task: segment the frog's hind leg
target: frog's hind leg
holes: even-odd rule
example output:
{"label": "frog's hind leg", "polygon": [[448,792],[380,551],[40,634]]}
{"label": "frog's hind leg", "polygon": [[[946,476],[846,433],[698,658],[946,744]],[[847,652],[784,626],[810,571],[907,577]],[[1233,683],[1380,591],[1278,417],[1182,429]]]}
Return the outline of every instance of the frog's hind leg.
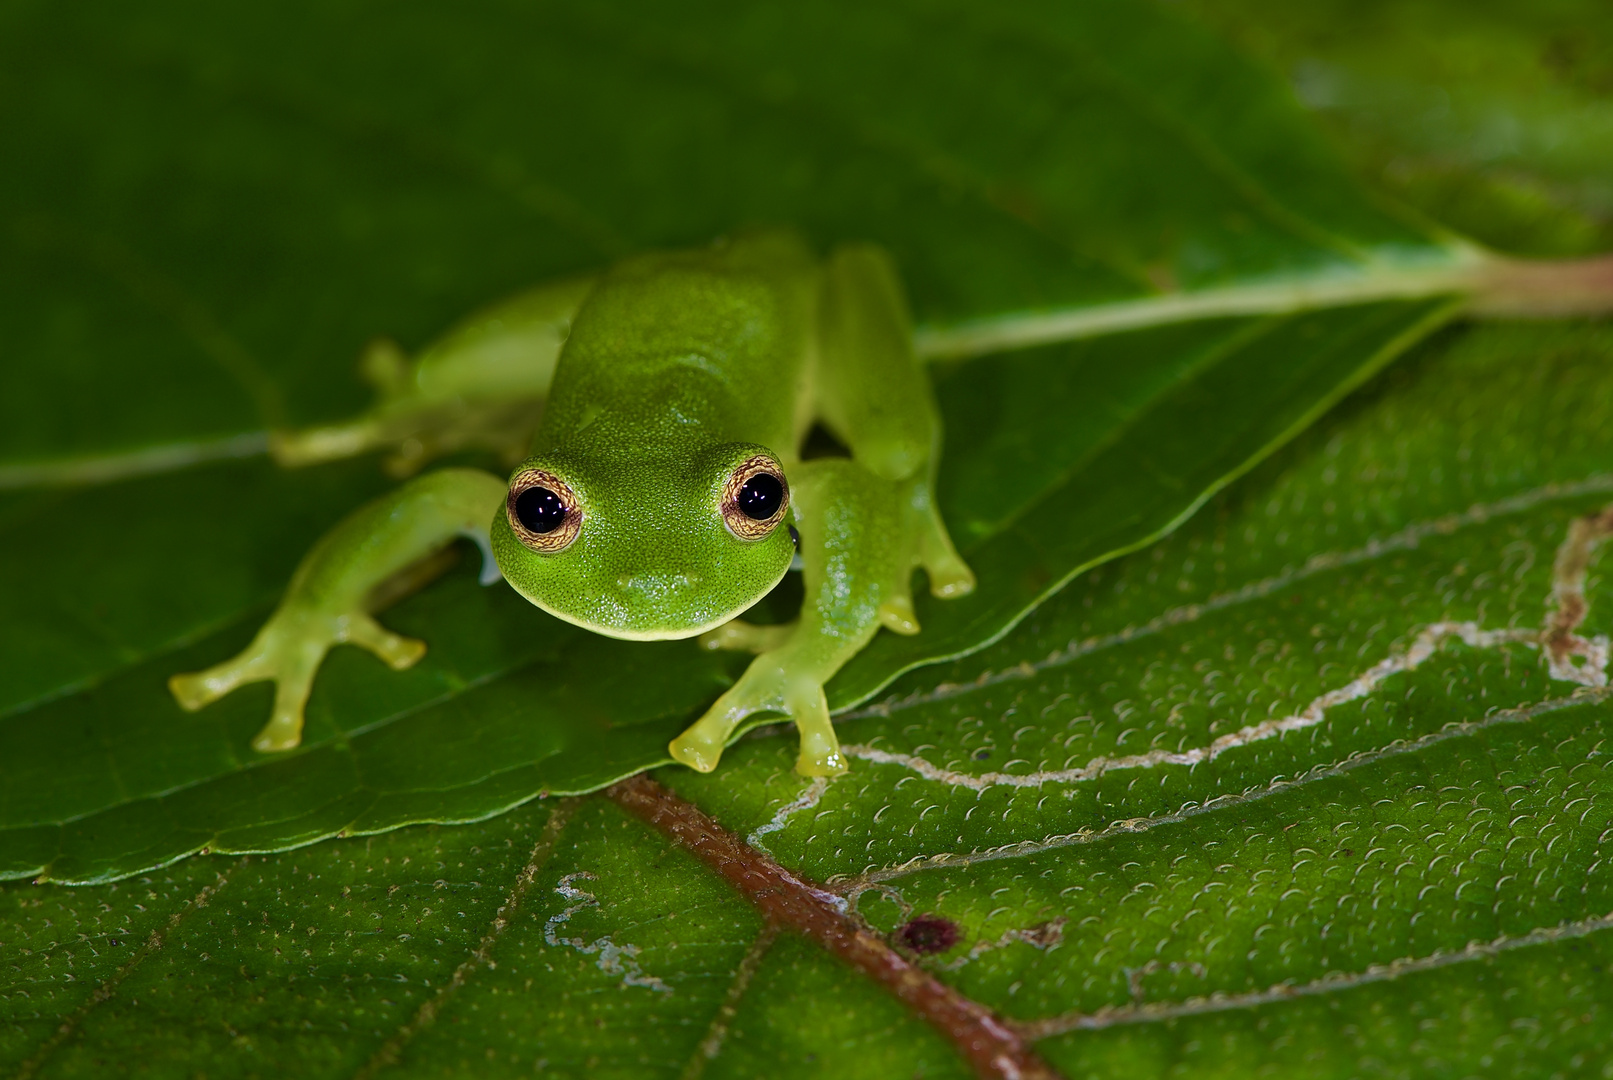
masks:
{"label": "frog's hind leg", "polygon": [[[928,379],[913,354],[909,316],[897,274],[886,252],[872,245],[860,244],[838,247],[826,262],[820,309],[817,408],[824,423],[851,449],[853,458],[874,474],[890,481],[906,481],[904,528],[913,540],[918,563],[925,568],[933,595],[946,599],[972,592],[976,578],[956,550],[934,502],[934,481],[940,446],[940,420]],[[902,598],[891,597],[892,611],[884,623],[896,632],[916,632],[909,602],[905,622],[898,609]]]}
{"label": "frog's hind leg", "polygon": [[458,536],[469,536],[485,547],[489,523],[507,491],[502,480],[476,469],[445,469],[422,476],[354,512],[318,543],[299,566],[279,606],[244,651],[233,658],[199,672],[174,675],[168,684],[179,705],[193,712],[248,683],[272,680],[277,688],[271,719],[252,741],[255,748],[264,752],[290,749],[300,744],[306,704],[315,674],[330,648],[343,642],[362,646],[397,671],[411,666],[424,655],[426,644],[382,628],[368,610],[388,586]]}
{"label": "frog's hind leg", "polygon": [[371,343],[360,361],[360,371],[378,392],[377,404],[351,421],[301,430],[274,432],[270,450],[282,465],[303,465],[380,449],[391,450],[386,467],[396,475],[411,475],[432,458],[465,448],[490,449],[518,459],[535,428],[559,353],[576,312],[595,282],[590,276],[543,284],[473,315],[409,360],[395,343],[384,339]]}
{"label": "frog's hind leg", "polygon": [[927,475],[922,482],[915,482],[908,498],[909,527],[914,531],[917,560],[927,574],[931,594],[942,599],[951,599],[967,595],[975,589],[976,579],[973,572],[957,551],[935,504],[933,478]]}

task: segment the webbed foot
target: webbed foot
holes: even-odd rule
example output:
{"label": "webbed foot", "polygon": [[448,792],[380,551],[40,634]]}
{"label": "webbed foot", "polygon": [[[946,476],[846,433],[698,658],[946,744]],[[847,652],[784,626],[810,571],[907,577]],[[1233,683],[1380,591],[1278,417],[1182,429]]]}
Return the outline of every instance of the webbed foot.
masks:
{"label": "webbed foot", "polygon": [[895,591],[878,606],[877,615],[882,625],[893,632],[907,636],[917,635],[921,628],[916,617],[911,597],[904,588]]}
{"label": "webbed foot", "polygon": [[956,599],[972,593],[976,586],[976,577],[971,569],[958,553],[938,515],[932,511],[920,529],[918,544],[918,560],[926,572],[932,595],[941,599]]}
{"label": "webbed foot", "polygon": [[956,599],[972,593],[976,585],[975,575],[956,553],[950,553],[950,558],[945,557],[924,563],[929,580],[932,594],[940,599]]}
{"label": "webbed foot", "polygon": [[832,724],[821,682],[810,675],[793,674],[784,656],[764,654],[751,664],[742,677],[703,716],[668,746],[674,759],[698,771],[709,772],[716,767],[729,737],[741,721],[758,712],[781,712],[795,723],[800,737],[800,751],[795,770],[805,776],[831,776],[846,772],[847,766]]}
{"label": "webbed foot", "polygon": [[397,671],[410,667],[426,653],[424,642],[389,632],[363,610],[331,615],[303,608],[281,607],[260,630],[250,645],[237,656],[200,672],[176,674],[168,680],[169,689],[181,707],[194,712],[245,684],[266,680],[275,682],[276,690],[271,719],[253,739],[253,747],[261,752],[288,750],[300,744],[304,722],[304,710],[315,674],[328,651],[334,644],[351,643],[367,649]]}

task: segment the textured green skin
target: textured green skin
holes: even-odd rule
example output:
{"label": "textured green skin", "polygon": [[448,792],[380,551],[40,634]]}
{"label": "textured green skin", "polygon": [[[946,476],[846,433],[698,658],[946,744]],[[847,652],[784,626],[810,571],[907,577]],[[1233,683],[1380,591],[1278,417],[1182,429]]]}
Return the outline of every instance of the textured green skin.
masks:
{"label": "textured green skin", "polygon": [[653,254],[626,261],[604,277],[578,313],[549,393],[531,456],[520,468],[540,467],[568,480],[583,504],[585,524],[575,543],[555,555],[530,552],[514,537],[506,516],[494,517],[492,542],[505,578],[528,599],[562,618],[614,636],[646,639],[687,637],[724,623],[765,595],[786,573],[795,551],[786,528],[757,543],[739,540],[725,526],[719,508],[724,481],[733,469],[761,450],[776,452],[788,471],[804,430],[798,405],[807,381],[817,264],[783,237],[771,242],[732,245],[723,250]]}
{"label": "textured green skin", "polygon": [[393,577],[460,535],[485,543],[485,506],[502,496],[502,485],[487,473],[469,469],[444,469],[422,476],[397,491],[361,507],[320,540],[298,566],[279,607],[245,650],[229,661],[197,674],[175,676],[169,684],[180,704],[196,709],[246,683],[272,678],[277,688],[271,720],[254,739],[254,747],[265,752],[292,748],[300,743],[304,706],[316,671],[330,645],[347,642],[364,646],[398,670],[413,665],[425,651],[424,643],[394,635],[378,625],[368,611],[372,587]]}
{"label": "textured green skin", "polygon": [[[293,463],[402,440],[405,460],[425,447],[471,444],[510,398],[540,392],[546,397],[530,456],[516,471],[539,467],[565,480],[582,509],[577,539],[558,552],[533,551],[514,533],[505,509],[506,483],[478,470],[442,470],[416,478],[351,515],[305,557],[277,611],[242,655],[199,674],[175,676],[170,684],[181,705],[197,709],[246,681],[275,680],[276,712],[254,744],[262,751],[296,746],[312,676],[330,645],[351,640],[400,668],[416,662],[425,646],[383,630],[368,613],[376,588],[460,535],[489,547],[503,577],[532,603],[570,622],[622,639],[667,639],[705,634],[702,645],[759,653],[742,678],[669,748],[676,759],[702,771],[713,769],[738,723],[756,712],[783,712],[802,733],[798,771],[819,776],[844,770],[822,685],[880,629],[916,634],[909,583],[914,567],[925,567],[937,596],[960,596],[974,585],[935,511],[932,489],[939,424],[927,381],[914,358],[900,286],[885,254],[867,245],[844,246],[820,262],[790,233],[762,233],[696,250],[645,255],[624,261],[600,277],[547,285],[479,315],[425,351],[411,369],[385,345],[370,353],[365,367],[385,396],[375,410],[349,424],[281,436],[276,452]],[[804,573],[805,599],[799,620],[785,627],[753,627],[736,619],[777,585],[796,555],[789,529],[778,527],[760,540],[736,537],[721,515],[724,486],[737,467],[760,452],[774,456],[786,473]],[[799,449],[814,422],[822,422],[851,449],[852,459],[800,460]]]}

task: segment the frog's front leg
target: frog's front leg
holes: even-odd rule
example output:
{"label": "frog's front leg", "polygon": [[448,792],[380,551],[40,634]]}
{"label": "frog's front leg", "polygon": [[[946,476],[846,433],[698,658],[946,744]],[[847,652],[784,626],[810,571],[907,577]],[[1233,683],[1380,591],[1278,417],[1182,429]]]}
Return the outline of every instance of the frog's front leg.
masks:
{"label": "frog's front leg", "polygon": [[352,513],[316,544],[299,565],[278,608],[244,651],[231,659],[200,672],[172,676],[168,685],[180,705],[193,712],[247,683],[271,679],[277,686],[271,719],[252,742],[262,752],[290,749],[300,743],[306,703],[314,676],[328,649],[341,642],[361,645],[396,669],[408,668],[426,652],[423,642],[391,633],[378,624],[368,610],[377,588],[459,536],[474,538],[484,551],[483,583],[499,580],[489,552],[488,525],[507,494],[503,480],[473,469],[445,469],[422,475]]}
{"label": "frog's front leg", "polygon": [[909,579],[920,558],[924,524],[911,512],[906,483],[887,481],[848,459],[824,459],[799,466],[791,495],[800,531],[806,595],[799,621],[786,627],[723,627],[705,636],[707,646],[750,648],[765,646],[740,679],[692,726],[669,745],[673,758],[700,771],[713,770],[732,731],[747,717],[758,712],[781,712],[794,721],[801,739],[796,771],[813,777],[838,774],[847,768],[829,716],[823,684],[884,625],[900,632],[915,633]]}

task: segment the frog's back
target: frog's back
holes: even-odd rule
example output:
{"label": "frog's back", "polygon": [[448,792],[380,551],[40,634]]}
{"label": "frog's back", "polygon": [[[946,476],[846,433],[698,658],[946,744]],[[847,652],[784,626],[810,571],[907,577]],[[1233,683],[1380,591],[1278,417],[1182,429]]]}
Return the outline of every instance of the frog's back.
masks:
{"label": "frog's back", "polygon": [[534,450],[585,443],[598,450],[631,445],[637,453],[652,452],[656,443],[684,441],[699,429],[703,436],[760,443],[791,457],[803,424],[819,275],[818,263],[797,236],[767,231],[700,249],[643,255],[619,263],[599,283],[579,311],[559,361]]}

